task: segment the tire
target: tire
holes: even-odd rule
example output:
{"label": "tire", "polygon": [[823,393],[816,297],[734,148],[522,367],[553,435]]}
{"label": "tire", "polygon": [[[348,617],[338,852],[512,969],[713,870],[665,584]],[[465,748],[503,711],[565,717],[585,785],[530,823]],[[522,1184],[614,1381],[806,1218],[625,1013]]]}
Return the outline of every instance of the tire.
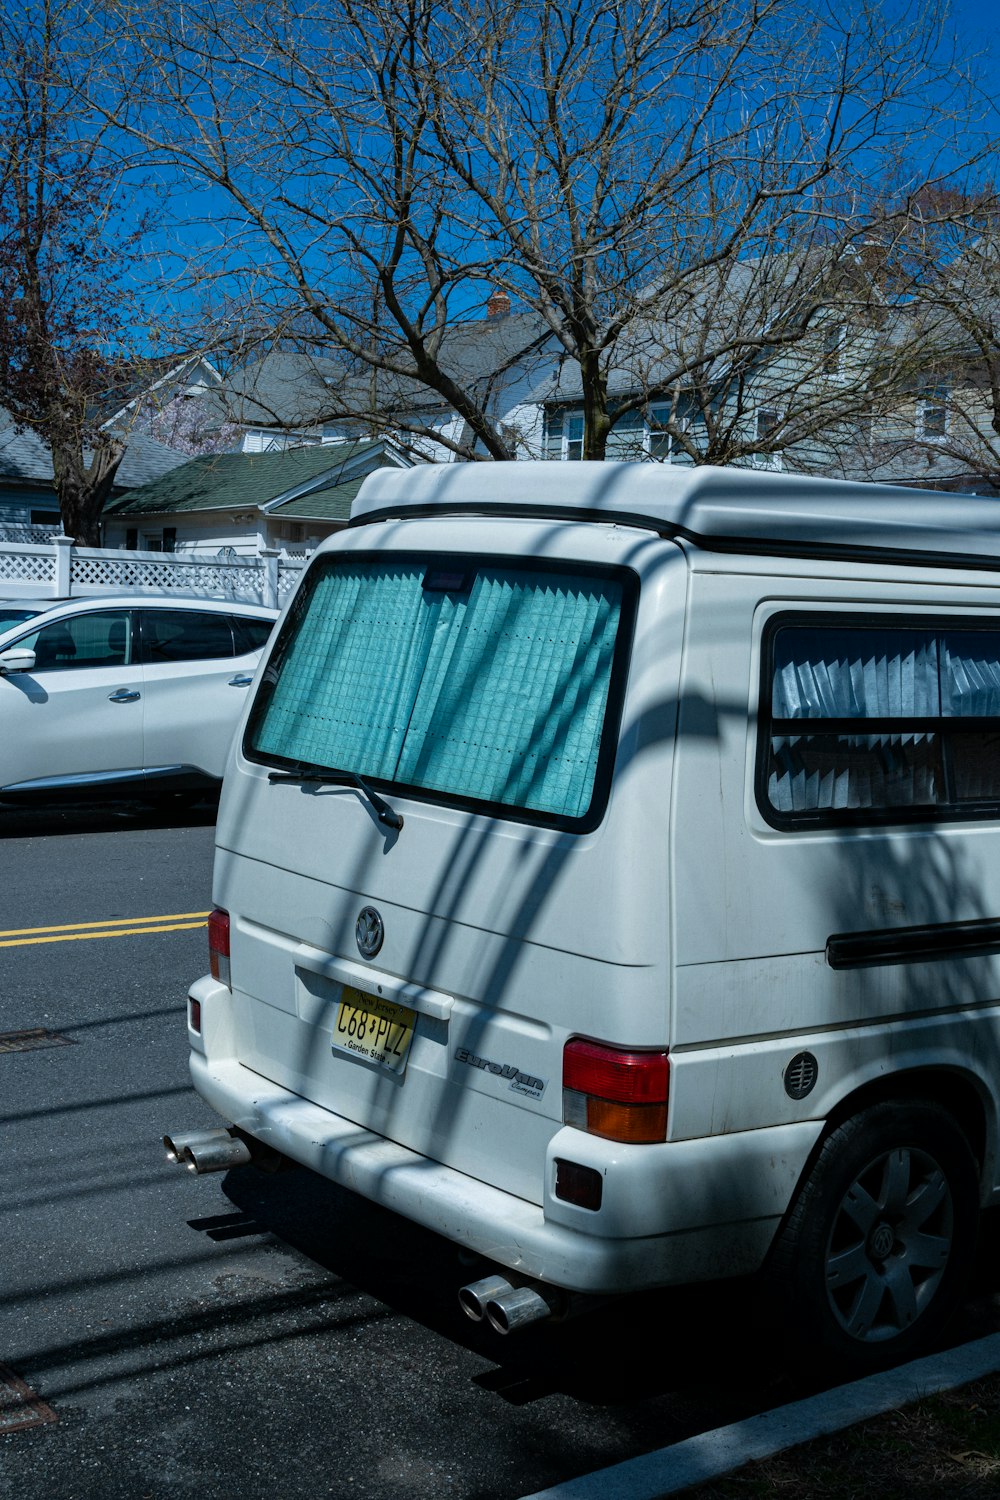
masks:
{"label": "tire", "polygon": [[969,1143],[952,1116],[938,1105],[902,1100],[879,1103],[842,1124],[828,1135],[773,1245],[768,1267],[772,1290],[786,1306],[801,1354],[861,1372],[907,1359],[937,1335],[960,1299],[974,1255],[979,1211],[979,1172]]}

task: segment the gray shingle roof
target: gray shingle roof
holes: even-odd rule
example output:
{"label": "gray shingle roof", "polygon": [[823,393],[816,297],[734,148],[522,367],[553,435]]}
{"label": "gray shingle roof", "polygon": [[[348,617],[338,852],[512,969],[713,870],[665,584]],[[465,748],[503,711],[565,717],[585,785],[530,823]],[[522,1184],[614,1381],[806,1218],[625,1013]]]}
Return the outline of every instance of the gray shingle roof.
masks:
{"label": "gray shingle roof", "polygon": [[[440,398],[417,380],[386,373],[348,373],[340,363],[309,352],[275,351],[229,375],[220,394],[207,397],[220,420],[267,427],[308,427],[325,419],[376,408],[384,413],[440,404]],[[539,318],[530,313],[515,313],[505,316],[457,323],[446,333],[440,363],[453,378],[463,384],[481,385],[537,347],[549,334]]]}
{"label": "gray shingle roof", "polygon": [[[45,443],[31,430],[17,430],[8,414],[0,410],[0,482],[13,481],[53,485],[53,470],[50,451]],[[139,432],[131,435],[115,480],[115,489],[119,491],[157,479],[186,462],[186,456]]]}

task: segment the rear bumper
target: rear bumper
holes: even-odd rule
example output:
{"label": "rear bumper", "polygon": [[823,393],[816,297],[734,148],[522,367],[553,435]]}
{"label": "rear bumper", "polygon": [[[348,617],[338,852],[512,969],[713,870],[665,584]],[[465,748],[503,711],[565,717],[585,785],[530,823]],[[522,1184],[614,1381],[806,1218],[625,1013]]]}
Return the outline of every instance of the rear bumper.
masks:
{"label": "rear bumper", "polygon": [[[223,1119],[328,1179],[522,1275],[584,1293],[608,1294],[750,1273],[760,1267],[822,1124],[814,1122],[654,1146],[625,1147],[564,1127],[554,1129],[544,1164],[545,1197],[541,1205],[526,1201],[392,1142],[300,1097],[244,1067],[232,1055],[225,1018],[230,992],[204,979],[191,991],[214,1021],[203,1036],[192,1034],[191,1072],[195,1088]],[[600,1171],[605,1185],[603,1206],[597,1214],[553,1198],[556,1158],[565,1158]]]}

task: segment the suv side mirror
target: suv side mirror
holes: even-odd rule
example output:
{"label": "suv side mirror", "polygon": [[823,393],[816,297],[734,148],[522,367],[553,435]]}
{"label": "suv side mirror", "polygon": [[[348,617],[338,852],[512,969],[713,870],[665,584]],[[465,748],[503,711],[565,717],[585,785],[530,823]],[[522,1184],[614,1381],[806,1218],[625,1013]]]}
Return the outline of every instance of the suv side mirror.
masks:
{"label": "suv side mirror", "polygon": [[33,650],[15,647],[0,653],[0,674],[31,671],[35,668],[36,655]]}

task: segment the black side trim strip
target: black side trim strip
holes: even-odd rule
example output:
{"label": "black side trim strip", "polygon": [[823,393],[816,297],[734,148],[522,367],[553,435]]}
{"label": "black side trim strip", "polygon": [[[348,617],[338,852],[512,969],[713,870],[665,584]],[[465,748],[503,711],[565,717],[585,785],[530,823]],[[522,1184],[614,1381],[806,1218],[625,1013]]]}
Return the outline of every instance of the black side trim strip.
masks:
{"label": "black side trim strip", "polygon": [[826,947],[826,960],[830,967],[838,970],[883,965],[934,961],[957,957],[968,957],[1000,952],[1000,919],[980,920],[894,928],[829,936]]}
{"label": "black side trim strip", "polygon": [[440,516],[462,516],[472,518],[502,517],[535,520],[568,520],[632,526],[668,539],[688,542],[708,552],[836,561],[843,560],[924,567],[940,567],[986,572],[1000,569],[1000,548],[995,556],[900,547],[773,538],[708,535],[675,523],[658,521],[652,516],[620,510],[528,504],[492,505],[479,511],[467,505],[440,503],[417,506],[389,506],[349,519],[348,526],[353,528],[393,520],[418,519]]}

